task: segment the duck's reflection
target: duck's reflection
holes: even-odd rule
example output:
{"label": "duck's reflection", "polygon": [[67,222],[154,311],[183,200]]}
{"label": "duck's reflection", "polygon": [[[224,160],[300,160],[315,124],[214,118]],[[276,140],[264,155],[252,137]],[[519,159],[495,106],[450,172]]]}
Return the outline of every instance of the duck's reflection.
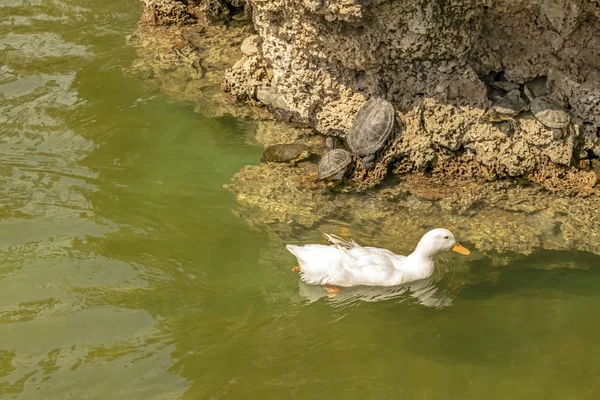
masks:
{"label": "duck's reflection", "polygon": [[[339,305],[345,305],[349,303],[362,301],[369,302],[374,302],[393,299],[404,301],[412,298],[420,304],[424,306],[438,309],[447,307],[451,305],[454,297],[451,293],[442,290],[431,278],[391,287],[360,286],[343,288],[333,297],[327,300]],[[322,298],[327,298],[327,292],[326,288],[322,286],[310,285],[299,280],[299,295],[310,303],[314,302]]]}

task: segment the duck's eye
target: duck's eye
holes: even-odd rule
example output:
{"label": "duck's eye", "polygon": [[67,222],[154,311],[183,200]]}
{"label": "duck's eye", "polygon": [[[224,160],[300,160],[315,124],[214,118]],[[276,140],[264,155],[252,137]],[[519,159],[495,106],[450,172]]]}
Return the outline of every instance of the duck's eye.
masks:
{"label": "duck's eye", "polygon": [[449,239],[449,236],[445,236],[444,239]]}

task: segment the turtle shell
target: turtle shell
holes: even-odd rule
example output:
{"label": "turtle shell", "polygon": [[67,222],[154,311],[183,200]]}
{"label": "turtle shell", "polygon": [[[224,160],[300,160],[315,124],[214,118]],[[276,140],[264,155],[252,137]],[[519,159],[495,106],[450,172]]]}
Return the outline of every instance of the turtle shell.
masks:
{"label": "turtle shell", "polygon": [[325,154],[320,160],[318,164],[318,178],[319,180],[327,178],[337,173],[350,164],[351,160],[351,154],[347,151],[343,149],[333,149]]}
{"label": "turtle shell", "polygon": [[561,107],[549,98],[544,96],[540,97],[537,97],[531,101],[530,106],[531,112],[538,121],[547,127],[555,129],[562,129],[568,127],[570,123],[570,115]]}
{"label": "turtle shell", "polygon": [[395,111],[393,105],[388,101],[380,97],[375,97],[368,100],[359,111],[357,114],[352,127],[347,137],[347,143],[352,152],[360,156],[364,156],[372,154],[379,150],[383,145],[392,131],[395,119]]}

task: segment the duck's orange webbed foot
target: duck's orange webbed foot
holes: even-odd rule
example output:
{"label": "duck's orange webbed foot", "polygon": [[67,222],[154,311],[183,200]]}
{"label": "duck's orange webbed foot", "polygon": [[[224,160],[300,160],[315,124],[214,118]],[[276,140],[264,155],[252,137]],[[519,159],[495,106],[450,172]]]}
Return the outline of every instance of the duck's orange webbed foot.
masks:
{"label": "duck's orange webbed foot", "polygon": [[334,297],[339,293],[340,289],[339,287],[333,285],[327,284],[326,285],[327,293],[327,297],[330,299]]}
{"label": "duck's orange webbed foot", "polygon": [[298,273],[301,271],[300,267],[298,266],[296,266],[292,268],[292,271]]}

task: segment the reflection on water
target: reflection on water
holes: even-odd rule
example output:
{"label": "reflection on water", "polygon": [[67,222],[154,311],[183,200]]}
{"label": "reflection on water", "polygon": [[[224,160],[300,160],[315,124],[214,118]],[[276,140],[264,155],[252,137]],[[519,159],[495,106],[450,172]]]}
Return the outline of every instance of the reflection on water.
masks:
{"label": "reflection on water", "polygon": [[[247,143],[247,133],[232,119],[202,120],[187,107],[146,91],[121,73],[134,56],[123,40],[135,27],[140,11],[136,2],[38,1],[4,0],[0,8],[0,58],[0,397],[21,399],[62,398],[111,399],[344,398],[523,399],[597,399],[599,393],[597,332],[600,322],[598,257],[577,253],[539,253],[502,267],[492,267],[489,259],[439,260],[440,273],[432,280],[392,289],[356,288],[343,291],[334,299],[325,299],[322,288],[306,287],[290,269],[294,262],[283,243],[322,241],[322,230],[281,232],[276,228],[252,229],[235,215],[236,203],[223,186],[241,166],[259,161],[261,149]],[[326,227],[365,233],[373,229],[338,221]],[[361,242],[370,243],[368,235],[359,235]]]}
{"label": "reflection on water", "polygon": [[12,58],[19,57],[47,58],[48,57],[66,57],[70,56],[77,57],[84,57],[89,56],[86,46],[64,42],[59,35],[52,33],[39,33],[21,34],[9,33],[0,40],[0,50],[5,51],[8,56]]}
{"label": "reflection on water", "polygon": [[[406,284],[394,287],[368,287],[364,286],[356,287],[344,288],[335,296],[331,300],[342,305],[347,305],[362,301],[374,302],[402,298],[408,296],[414,299],[423,306],[441,309],[452,305],[452,297],[447,294],[440,293],[440,289],[431,279],[427,279]],[[299,294],[310,302],[314,302],[327,296],[325,288],[306,284],[300,280],[299,285]]]}
{"label": "reflection on water", "polygon": [[[99,59],[117,43],[120,49],[111,55],[118,59],[123,35],[134,27],[136,6],[131,9],[132,14],[107,23],[124,26],[105,38],[106,42],[93,44],[80,29],[82,24],[89,28],[99,16],[112,17],[111,8],[128,6],[114,4],[105,8],[88,9],[74,4],[54,2],[2,2],[1,14],[11,16],[0,25],[0,211],[0,395],[35,398],[43,391],[45,398],[101,398],[103,392],[113,398],[183,393],[188,385],[185,379],[169,372],[175,345],[161,327],[159,318],[143,308],[118,303],[119,297],[132,298],[150,289],[153,279],[160,280],[160,274],[145,272],[149,267],[122,260],[106,251],[107,236],[121,231],[121,225],[107,218],[94,202],[94,195],[101,190],[101,171],[84,164],[107,137],[103,131],[93,128],[96,118],[118,118],[113,111],[120,96],[108,99],[82,92],[85,88],[84,76],[94,76],[87,84],[102,85],[103,80],[118,78],[121,74],[103,74],[106,65]],[[103,299],[97,293],[109,294]]]}

